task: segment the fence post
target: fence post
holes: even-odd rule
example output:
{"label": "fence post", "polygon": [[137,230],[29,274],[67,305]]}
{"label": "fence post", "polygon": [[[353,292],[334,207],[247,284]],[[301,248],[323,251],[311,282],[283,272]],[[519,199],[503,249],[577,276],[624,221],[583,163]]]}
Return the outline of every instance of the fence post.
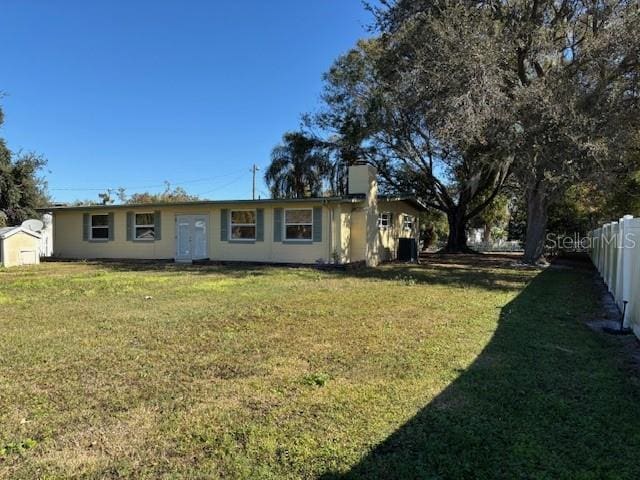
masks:
{"label": "fence post", "polygon": [[597,231],[597,248],[598,250],[596,267],[599,273],[601,274],[602,268],[602,235],[603,229],[601,226]]}
{"label": "fence post", "polygon": [[617,276],[618,260],[619,254],[618,245],[620,229],[620,225],[618,221],[614,221],[616,222],[612,222],[612,229],[611,254],[609,275],[610,281],[610,290],[613,296],[615,301],[617,301]]}
{"label": "fence post", "polygon": [[[621,300],[618,306],[624,311],[624,302],[631,302],[632,272],[632,257],[633,251],[629,236],[630,232],[631,223],[633,219],[633,215],[625,215],[621,221],[621,249],[619,257],[620,281]],[[628,327],[628,315],[625,315],[623,322],[623,327]],[[628,314],[631,309],[627,309]]]}
{"label": "fence post", "polygon": [[594,264],[599,274],[601,271],[602,246],[602,226],[594,231],[594,248],[596,253],[594,260]]}
{"label": "fence post", "polygon": [[615,260],[616,260],[615,276],[616,276],[614,283],[615,287],[614,298],[619,308],[622,309],[623,303],[623,283],[624,279],[623,270],[624,242],[625,226],[625,217],[619,219],[618,224],[618,233],[615,246],[616,250]]}
{"label": "fence post", "polygon": [[603,279],[607,288],[607,291],[610,291],[610,278],[609,274],[610,270],[610,259],[611,247],[610,249],[611,237],[612,223],[608,223],[604,225],[604,234],[603,238],[604,242],[603,249],[604,247],[603,269],[601,273]]}

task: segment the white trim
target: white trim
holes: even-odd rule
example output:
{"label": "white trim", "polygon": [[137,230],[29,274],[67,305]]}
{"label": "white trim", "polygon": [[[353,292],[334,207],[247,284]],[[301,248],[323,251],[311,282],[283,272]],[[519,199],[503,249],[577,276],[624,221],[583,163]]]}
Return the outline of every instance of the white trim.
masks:
{"label": "white trim", "polygon": [[[133,220],[133,232],[132,239],[135,241],[144,242],[155,241],[155,212],[148,212],[133,212],[134,217]],[[154,233],[153,238],[139,238],[137,235],[137,228],[152,228]],[[154,222],[151,224],[137,224],[137,215],[152,215]]]}
{"label": "white trim", "polygon": [[[235,242],[255,242],[257,237],[257,209],[229,209],[228,224],[228,240]],[[254,236],[251,238],[233,238],[233,226],[240,227],[254,227]],[[254,212],[254,223],[233,223],[233,212]]]}
{"label": "white trim", "polygon": [[19,226],[15,227],[11,228],[13,229],[7,231],[4,233],[0,234],[0,239],[4,240],[5,239],[10,237],[15,234],[20,233],[24,233],[32,236],[39,239],[42,238],[40,234],[29,229]]}
{"label": "white trim", "polygon": [[[406,230],[413,230],[415,227],[416,221],[416,217],[414,216],[405,214],[403,220],[403,229]],[[411,223],[411,226],[408,226],[407,223]]]}
{"label": "white trim", "polygon": [[[289,242],[306,242],[313,241],[313,232],[314,228],[313,217],[313,208],[285,208],[283,212],[283,233],[283,237],[284,241]],[[296,225],[311,225],[311,234],[309,238],[287,238],[287,225],[297,226]],[[301,210],[309,211],[311,214],[311,222],[297,223],[293,222],[288,224],[287,219],[287,211],[299,211]]]}
{"label": "white trim", "polygon": [[[383,229],[385,230],[393,227],[392,216],[392,212],[387,211],[385,212],[380,212],[378,216],[377,225],[378,229]],[[382,225],[382,221],[385,216],[386,216],[386,225]]]}
{"label": "white trim", "polygon": [[[109,241],[111,235],[109,221],[109,213],[91,213],[89,220],[89,240],[96,241]],[[107,225],[94,226],[92,220],[96,216],[102,216],[107,217]],[[94,228],[107,229],[107,237],[95,238],[93,236],[93,232]]]}

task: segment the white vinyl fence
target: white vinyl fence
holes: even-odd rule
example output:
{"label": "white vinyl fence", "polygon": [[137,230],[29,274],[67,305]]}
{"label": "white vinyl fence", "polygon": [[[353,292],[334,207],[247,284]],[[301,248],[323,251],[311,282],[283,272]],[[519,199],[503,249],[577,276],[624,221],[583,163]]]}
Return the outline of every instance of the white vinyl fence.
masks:
{"label": "white vinyl fence", "polygon": [[485,241],[476,242],[472,241],[468,242],[468,246],[473,249],[479,252],[523,252],[523,247],[519,241],[513,241],[497,240],[490,242],[483,242]]}
{"label": "white vinyl fence", "polygon": [[624,303],[628,301],[623,325],[633,329],[634,333],[640,338],[640,219],[628,215],[618,221],[609,223],[589,233],[590,254],[593,262],[622,313],[624,309]]}
{"label": "white vinyl fence", "polygon": [[53,218],[51,214],[46,214],[42,216],[43,228],[38,232],[40,235],[40,242],[39,249],[40,257],[49,257],[53,255]]}

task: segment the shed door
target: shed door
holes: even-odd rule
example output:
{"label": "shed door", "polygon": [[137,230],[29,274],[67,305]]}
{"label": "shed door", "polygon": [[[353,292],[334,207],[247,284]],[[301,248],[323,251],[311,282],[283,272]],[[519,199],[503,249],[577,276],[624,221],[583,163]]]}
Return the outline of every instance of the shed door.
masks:
{"label": "shed door", "polygon": [[38,256],[36,251],[34,250],[21,250],[20,253],[20,265],[30,265],[37,264],[38,262]]}

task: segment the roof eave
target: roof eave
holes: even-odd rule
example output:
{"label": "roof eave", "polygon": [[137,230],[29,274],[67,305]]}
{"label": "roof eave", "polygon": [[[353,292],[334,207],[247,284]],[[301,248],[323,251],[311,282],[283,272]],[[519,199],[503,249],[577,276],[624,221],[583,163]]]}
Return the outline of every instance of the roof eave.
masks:
{"label": "roof eave", "polygon": [[415,208],[416,210],[425,212],[430,209],[420,201],[420,200],[413,196],[409,195],[379,195],[377,199],[390,202],[404,202],[409,204]]}
{"label": "roof eave", "polygon": [[21,232],[32,236],[38,239],[42,236],[38,233],[28,229],[19,226],[12,228],[12,229],[1,234],[0,235],[0,239],[4,240],[16,234]]}
{"label": "roof eave", "polygon": [[234,205],[232,204],[251,205],[285,203],[356,203],[363,200],[365,196],[354,196],[350,197],[319,197],[296,199],[263,199],[253,200],[249,199],[241,200],[207,200],[183,202],[150,203],[134,204],[102,205],[55,206],[45,207],[36,210],[42,212],[92,210],[132,209],[139,208],[185,207],[190,206],[223,205]]}

